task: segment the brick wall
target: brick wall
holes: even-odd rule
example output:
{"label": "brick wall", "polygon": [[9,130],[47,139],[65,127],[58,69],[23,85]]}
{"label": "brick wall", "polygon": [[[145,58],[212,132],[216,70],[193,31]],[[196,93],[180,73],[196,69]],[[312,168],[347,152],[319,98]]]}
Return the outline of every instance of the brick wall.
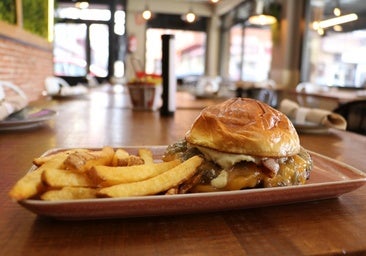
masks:
{"label": "brick wall", "polygon": [[53,76],[53,63],[52,48],[27,42],[24,40],[15,39],[8,36],[4,36],[0,34],[0,80],[9,81],[21,87],[25,92],[31,101],[39,98],[44,88],[44,81],[47,76]]}

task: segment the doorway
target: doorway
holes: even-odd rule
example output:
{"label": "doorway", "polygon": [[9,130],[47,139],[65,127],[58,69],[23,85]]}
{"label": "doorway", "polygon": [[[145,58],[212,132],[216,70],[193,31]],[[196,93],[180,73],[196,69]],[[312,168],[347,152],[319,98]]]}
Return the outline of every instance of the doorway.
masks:
{"label": "doorway", "polygon": [[54,72],[55,76],[84,77],[88,75],[95,77],[103,78],[107,77],[108,73],[109,45],[109,33],[107,24],[90,22],[75,23],[65,22],[55,24],[54,62]]}
{"label": "doorway", "polygon": [[115,70],[116,66],[121,67],[120,63],[124,63],[126,43],[124,1],[117,1],[90,2],[89,6],[85,9],[77,8],[74,3],[60,1],[58,5],[55,14],[56,22],[54,28],[54,75],[63,78],[72,85],[79,83],[86,83],[91,76],[100,82],[104,81],[108,81],[113,77],[123,74],[120,70]]}

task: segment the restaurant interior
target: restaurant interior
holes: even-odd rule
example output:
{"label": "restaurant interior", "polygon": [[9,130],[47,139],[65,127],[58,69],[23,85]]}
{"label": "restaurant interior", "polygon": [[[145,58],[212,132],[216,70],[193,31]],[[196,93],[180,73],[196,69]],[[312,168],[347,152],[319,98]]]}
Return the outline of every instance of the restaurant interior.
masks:
{"label": "restaurant interior", "polygon": [[[315,255],[366,255],[366,249],[366,160],[366,4],[362,0],[3,0],[0,5],[0,160],[2,177],[0,183],[0,255]],[[173,185],[159,191],[123,198],[103,194],[101,190],[121,185],[95,176],[99,165],[115,168],[143,166],[148,169],[165,163],[171,151],[192,146],[187,140],[205,111],[212,106],[225,106],[231,118],[240,117],[231,125],[235,127],[246,118],[262,119],[265,114],[257,114],[253,108],[245,114],[224,104],[238,100],[257,102],[262,110],[268,107],[289,121],[289,132],[294,130],[301,157],[307,154],[306,178],[300,186],[290,177],[267,189],[263,180],[249,186],[249,172],[226,176],[226,183],[244,176],[247,188],[229,191],[227,183],[199,193],[198,175],[184,177],[181,182],[190,186],[185,193],[176,192],[183,186]],[[227,158],[263,165],[267,173],[294,156],[267,156],[227,151],[219,146],[215,150]],[[87,162],[90,168],[72,178],[63,173],[55,179],[56,183],[84,181],[83,185],[51,185],[48,176],[53,170],[73,172]],[[43,195],[69,187],[88,190],[88,197],[78,198],[83,192],[70,192],[53,201]],[[267,134],[278,117],[264,123],[255,136]],[[216,160],[208,145],[197,147],[203,156]],[[227,129],[211,122],[204,129],[215,133]],[[285,141],[285,137],[271,135],[270,144]],[[109,149],[113,155],[107,164],[101,160]],[[71,166],[69,162],[76,155],[80,161]],[[24,186],[21,194],[13,192],[17,186]],[[206,135],[214,141],[222,135]],[[143,182],[152,179],[177,168],[173,168]],[[268,168],[267,159],[276,161]],[[121,162],[119,154],[129,158]],[[190,161],[181,157],[182,165]],[[231,140],[222,143],[240,143]]]}

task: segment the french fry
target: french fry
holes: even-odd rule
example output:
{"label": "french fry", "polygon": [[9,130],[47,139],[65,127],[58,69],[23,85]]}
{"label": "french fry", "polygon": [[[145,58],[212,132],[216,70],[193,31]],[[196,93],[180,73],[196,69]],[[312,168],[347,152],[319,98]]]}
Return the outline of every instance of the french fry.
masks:
{"label": "french fry", "polygon": [[130,166],[118,167],[100,166],[96,166],[89,171],[88,172],[89,177],[93,180],[94,183],[100,185],[98,186],[104,187],[118,184],[125,183],[140,181],[153,177],[171,169],[181,163],[179,159],[173,161],[167,162],[163,162],[159,163]]}
{"label": "french fry", "polygon": [[66,200],[81,199],[101,197],[119,197],[149,195],[165,192],[168,194],[185,193],[187,189],[181,189],[181,183],[185,184],[184,188],[193,186],[197,183],[192,180],[196,173],[197,167],[204,161],[199,156],[195,156],[186,161],[182,162],[178,159],[167,162],[158,162],[154,161],[152,151],[148,149],[140,148],[135,156],[122,149],[115,150],[109,146],[99,150],[77,149],[69,150],[35,158],[33,162],[38,168],[28,173],[16,183],[9,193],[10,197],[18,201],[30,198],[39,198],[43,200]]}
{"label": "french fry", "polygon": [[135,155],[130,155],[126,150],[122,149],[117,149],[115,152],[113,157],[111,166],[130,166],[144,164],[144,160],[140,157]]}
{"label": "french fry", "polygon": [[113,156],[112,161],[112,166],[126,166],[128,162],[128,159],[130,155],[126,150],[122,149],[116,149],[116,150]]}
{"label": "french fry", "polygon": [[[34,165],[39,166],[43,165],[46,162],[50,161],[52,158],[57,157],[57,153],[53,154],[51,154],[38,157],[34,158],[33,161],[32,161]],[[89,151],[86,149],[72,149],[65,151],[62,153],[71,154],[75,152],[80,152],[85,151],[83,152]]]}
{"label": "french fry", "polygon": [[50,190],[42,194],[41,197],[42,200],[54,201],[65,200],[86,199],[92,198],[96,198],[96,196],[97,190],[93,188],[73,187],[63,187],[62,189],[58,190]]}
{"label": "french fry", "polygon": [[73,187],[94,187],[94,185],[91,180],[87,177],[86,173],[74,172],[69,170],[59,169],[54,169],[48,168],[43,171],[42,175],[42,179],[43,183],[50,187],[55,188],[68,187],[66,186]]}
{"label": "french fry", "polygon": [[196,173],[198,166],[202,163],[203,159],[198,156],[194,156],[189,159],[183,162],[177,166],[169,170],[151,178],[143,181],[121,184],[108,187],[100,189],[97,196],[106,197],[119,197],[140,196],[157,194],[167,190],[180,184],[191,177]]}
{"label": "french fry", "polygon": [[143,148],[139,149],[138,152],[139,155],[143,160],[145,164],[153,164],[154,162],[153,158],[153,154],[152,154],[151,150]]}
{"label": "french fry", "polygon": [[174,187],[173,187],[169,189],[165,192],[165,195],[172,195],[179,194],[179,190],[178,186]]}
{"label": "french fry", "polygon": [[32,161],[34,165],[38,166],[38,167],[51,160],[54,156],[55,155],[47,155],[45,156],[41,156],[33,159],[33,161]]}
{"label": "french fry", "polygon": [[131,154],[128,158],[126,163],[125,166],[129,166],[140,165],[144,164],[144,162],[142,158],[138,156],[132,155]]}
{"label": "french fry", "polygon": [[98,165],[110,165],[112,161],[114,154],[114,149],[110,147],[103,147],[103,149],[99,151],[76,152],[68,156],[64,163],[66,168],[75,171],[84,172],[88,170],[92,167]]}
{"label": "french fry", "polygon": [[31,172],[29,172],[18,181],[9,192],[9,196],[14,199],[20,201],[18,200],[23,200],[34,196],[38,194],[45,189],[41,178],[43,171],[47,169],[51,169],[60,168],[65,160],[68,156],[69,152],[65,151],[66,152],[60,152],[56,154],[48,161],[35,170]]}
{"label": "french fry", "polygon": [[200,183],[202,176],[202,172],[197,172],[188,180],[179,186],[178,193],[180,194],[184,194],[191,190],[194,186]]}

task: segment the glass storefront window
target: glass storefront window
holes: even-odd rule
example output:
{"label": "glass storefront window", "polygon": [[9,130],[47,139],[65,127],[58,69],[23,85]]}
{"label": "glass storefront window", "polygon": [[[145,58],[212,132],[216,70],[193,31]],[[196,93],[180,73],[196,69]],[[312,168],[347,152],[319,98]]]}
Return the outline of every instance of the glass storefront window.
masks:
{"label": "glass storefront window", "polygon": [[108,26],[105,24],[91,24],[90,27],[90,67],[89,67],[91,75],[98,77],[106,77],[108,73],[108,53],[107,49],[109,48],[109,35]]}
{"label": "glass storefront window", "polygon": [[[330,2],[325,0],[310,0],[307,12],[307,22],[304,45],[302,69],[302,81],[311,83],[320,86],[356,88],[366,86],[366,59],[361,56],[366,56],[366,25],[359,20],[359,13],[365,1],[361,0],[352,1],[350,4],[345,1],[339,1],[338,7],[335,5],[336,1]],[[331,26],[320,26],[322,21],[330,21],[340,17],[352,17],[357,19],[343,23],[337,22]],[[340,13],[333,13],[335,8],[340,8]]]}
{"label": "glass storefront window", "polygon": [[[92,3],[87,9],[76,8],[74,3],[59,3],[55,12],[56,23],[54,27],[54,74],[57,76],[80,78],[82,82],[82,77],[89,76],[100,78],[108,78],[112,76],[120,77],[125,73],[119,69],[124,69],[125,43],[125,12],[119,4],[115,6],[116,10],[113,17],[110,8],[110,3]],[[113,28],[112,36],[110,34]]]}
{"label": "glass storefront window", "polygon": [[[106,77],[108,73],[108,60],[109,36],[108,26],[105,24],[90,24],[88,33],[86,24],[58,23],[55,26],[54,58],[54,74],[58,76],[63,76],[80,77],[89,74],[96,77]],[[88,66],[86,46],[90,44],[90,63]],[[89,39],[87,39],[87,34],[89,33]],[[91,41],[87,44],[87,40]]]}
{"label": "glass storefront window", "polygon": [[229,72],[230,79],[234,81],[240,80],[254,82],[261,82],[267,80],[268,78],[272,57],[272,34],[271,29],[266,27],[260,28],[243,26],[242,24],[238,24],[230,29],[230,49]]}
{"label": "glass storefront window", "polygon": [[72,76],[76,77],[81,76],[85,76],[87,73],[87,64],[85,51],[85,47],[87,26],[84,24],[77,24],[59,23],[55,25],[54,60],[54,74],[60,76]]}
{"label": "glass storefront window", "polygon": [[243,29],[241,24],[238,24],[230,29],[230,50],[229,71],[229,76],[230,80],[236,81],[241,80],[242,54]]}
{"label": "glass storefront window", "polygon": [[162,54],[161,35],[166,34],[174,34],[175,38],[176,62],[176,73],[178,78],[182,78],[190,76],[199,76],[204,74],[205,60],[205,54],[206,34],[203,32],[168,29],[161,29],[149,28],[146,33],[146,61],[145,72],[150,73],[161,74],[161,64]]}

